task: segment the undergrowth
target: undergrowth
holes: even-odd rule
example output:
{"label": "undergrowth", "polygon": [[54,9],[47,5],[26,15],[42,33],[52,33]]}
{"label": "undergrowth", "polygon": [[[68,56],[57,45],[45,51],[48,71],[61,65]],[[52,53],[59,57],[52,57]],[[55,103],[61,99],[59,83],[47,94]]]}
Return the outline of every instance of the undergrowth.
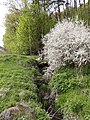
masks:
{"label": "undergrowth", "polygon": [[63,113],[63,119],[66,120],[75,120],[73,119],[78,120],[90,120],[90,66],[89,64],[85,66],[84,66],[81,68],[77,68],[69,66],[63,67],[56,72],[54,76],[53,76],[51,81],[49,82],[49,86],[52,90],[56,90],[57,92],[57,96],[55,102],[55,109],[58,110],[62,111]]}

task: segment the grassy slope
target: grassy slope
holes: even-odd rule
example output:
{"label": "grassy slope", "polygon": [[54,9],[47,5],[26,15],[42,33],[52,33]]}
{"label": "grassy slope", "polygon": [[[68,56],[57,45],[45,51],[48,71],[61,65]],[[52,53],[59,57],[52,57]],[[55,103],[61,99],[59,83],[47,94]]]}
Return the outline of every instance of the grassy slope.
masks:
{"label": "grassy slope", "polygon": [[[12,106],[15,106],[16,104],[21,102],[24,101],[28,103],[35,109],[36,117],[37,120],[49,120],[44,110],[42,110],[40,104],[38,104],[38,97],[37,90],[38,92],[37,86],[33,83],[35,83],[35,79],[34,81],[33,76],[35,77],[37,81],[42,79],[42,77],[37,68],[37,61],[34,59],[37,57],[24,56],[14,55],[0,54],[0,95],[4,95],[1,97],[0,98],[0,112],[4,111],[3,110]],[[55,107],[56,111],[58,110],[63,111],[64,115],[65,118],[72,116],[78,116],[79,118],[79,120],[90,120],[90,65],[87,66],[82,68],[82,71],[78,69],[71,67],[65,67],[60,69],[52,78],[49,83],[50,89],[56,89],[59,95],[56,100],[55,103]]]}
{"label": "grassy slope", "polygon": [[[82,70],[77,69],[72,67],[65,67],[60,69],[52,78],[52,79],[49,84],[50,88],[55,89],[56,89],[59,95],[56,100],[55,103],[56,110],[60,110],[63,111],[65,119],[66,120],[70,119],[73,120],[74,120],[74,117],[78,119],[75,120],[90,120],[90,65],[86,66],[85,68],[85,65],[82,69]],[[71,119],[70,117],[71,115]]]}
{"label": "grassy slope", "polygon": [[[0,96],[1,94],[0,101],[0,112],[4,111],[3,110],[12,106],[14,106],[22,101],[24,101],[32,104],[32,107],[34,107],[36,111],[37,114],[36,115],[37,119],[44,120],[46,113],[42,110],[38,104],[38,98],[37,91],[38,91],[37,87],[34,83],[34,79],[32,79],[34,75],[36,78],[40,78],[41,77],[40,74],[37,69],[36,65],[36,61],[35,58],[37,57],[34,57],[14,55],[0,54]],[[42,117],[42,119],[39,118]],[[48,120],[47,118],[46,120]]]}

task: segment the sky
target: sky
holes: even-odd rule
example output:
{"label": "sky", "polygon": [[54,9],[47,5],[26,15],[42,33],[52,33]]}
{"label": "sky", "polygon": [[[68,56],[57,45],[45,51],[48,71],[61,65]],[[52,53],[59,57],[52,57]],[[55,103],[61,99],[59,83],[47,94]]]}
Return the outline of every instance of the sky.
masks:
{"label": "sky", "polygon": [[[8,2],[7,1],[9,0],[0,0],[0,46],[3,46],[3,40],[2,42],[3,36],[5,33],[5,25],[4,27],[5,20],[5,16],[8,12],[8,7],[7,6]],[[88,0],[85,1],[87,2]],[[80,0],[82,1],[84,0]],[[79,0],[77,0],[77,1],[78,1]]]}
{"label": "sky", "polygon": [[3,46],[3,41],[2,43],[3,36],[5,32],[4,22],[5,20],[5,15],[7,14],[8,10],[7,5],[6,7],[7,0],[0,0],[0,46]]}

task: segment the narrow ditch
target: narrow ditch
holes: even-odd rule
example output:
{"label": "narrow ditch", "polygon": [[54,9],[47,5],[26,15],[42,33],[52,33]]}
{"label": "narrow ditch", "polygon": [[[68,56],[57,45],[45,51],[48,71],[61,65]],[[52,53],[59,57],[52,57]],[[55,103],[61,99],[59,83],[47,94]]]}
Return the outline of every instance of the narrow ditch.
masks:
{"label": "narrow ditch", "polygon": [[[59,110],[56,110],[55,107],[55,100],[57,95],[56,91],[51,91],[51,90],[48,86],[48,84],[50,80],[47,80],[43,78],[43,80],[41,81],[43,81],[41,85],[39,86],[37,85],[39,92],[38,90],[39,97],[39,101],[42,105],[42,108],[46,110],[45,111],[49,114],[50,118],[50,120],[62,120],[63,119],[63,115],[60,111],[59,113]],[[48,63],[43,61],[42,61],[38,63],[38,68],[40,72],[42,75],[43,77],[44,73],[43,71],[48,67],[49,67]]]}

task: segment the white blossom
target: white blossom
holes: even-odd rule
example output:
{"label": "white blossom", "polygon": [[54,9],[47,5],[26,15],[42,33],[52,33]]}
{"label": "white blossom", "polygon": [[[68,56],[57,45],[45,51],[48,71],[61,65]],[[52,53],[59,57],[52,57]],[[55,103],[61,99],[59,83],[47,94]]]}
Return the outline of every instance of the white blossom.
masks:
{"label": "white blossom", "polygon": [[88,28],[87,28],[83,25],[78,24],[70,21],[69,22],[65,20],[62,23],[58,22],[55,27],[56,28],[54,28],[45,36],[44,37],[42,40],[43,44],[45,45],[44,48],[44,54],[46,59],[47,59],[50,66],[47,71],[47,72],[51,70],[55,70],[56,68],[61,67],[61,66],[66,64],[66,62],[70,63],[71,61],[76,64],[79,65],[86,64],[84,63],[90,62],[90,32]]}

